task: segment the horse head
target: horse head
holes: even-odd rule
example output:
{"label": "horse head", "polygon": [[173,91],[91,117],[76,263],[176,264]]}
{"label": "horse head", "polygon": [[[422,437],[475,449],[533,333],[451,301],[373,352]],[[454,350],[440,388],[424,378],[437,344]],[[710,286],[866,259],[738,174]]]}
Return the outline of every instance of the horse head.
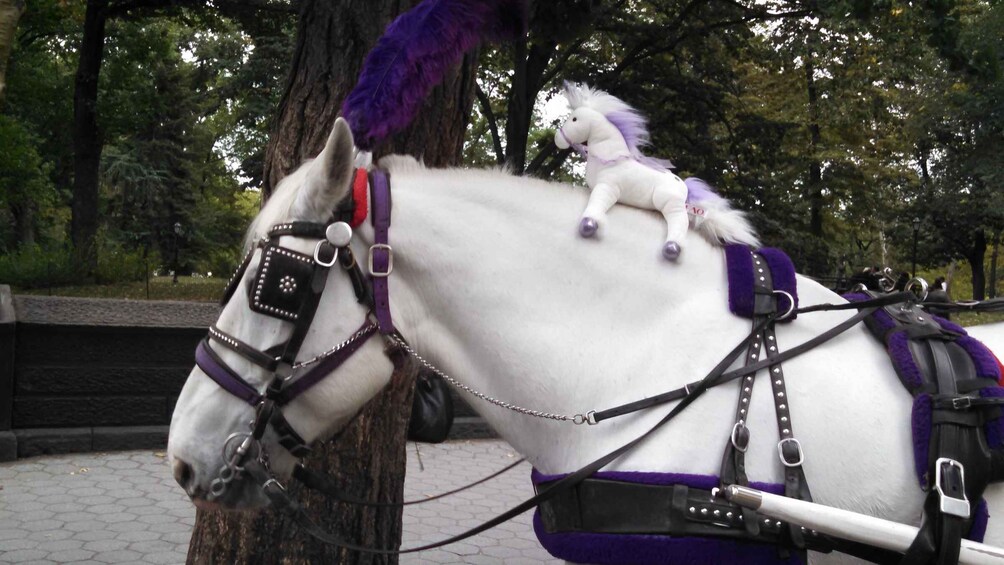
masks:
{"label": "horse head", "polygon": [[[252,224],[248,234],[248,258],[231,285],[232,292],[209,336],[197,353],[198,366],[194,367],[177,401],[171,423],[168,452],[176,479],[197,505],[240,509],[266,505],[264,491],[243,472],[248,463],[262,464],[270,475],[281,479],[289,476],[297,459],[285,442],[292,435],[303,445],[327,437],[345,425],[361,406],[386,384],[393,369],[378,340],[359,340],[357,352],[337,368],[337,378],[322,378],[305,394],[271,403],[265,402],[269,386],[302,376],[303,360],[323,358],[334,344],[350,337],[367,317],[367,308],[351,298],[354,288],[346,267],[332,251],[351,257],[347,234],[324,230],[338,204],[349,196],[353,172],[354,142],[346,121],[338,119],[320,155],[285,178]],[[303,327],[302,302],[311,300],[315,311],[325,311]],[[292,342],[297,342],[294,364],[282,365]],[[260,434],[253,438],[249,423],[261,423]],[[323,372],[329,365],[322,361],[311,368]],[[261,415],[265,408],[282,416]],[[310,295],[318,285],[328,290]]]}
{"label": "horse head", "polygon": [[600,112],[585,104],[582,92],[582,87],[573,83],[566,82],[564,87],[571,111],[569,115],[555,133],[555,143],[559,149],[565,149],[573,147],[581,151],[580,147],[588,142],[594,133],[594,124],[605,123],[606,119]]}

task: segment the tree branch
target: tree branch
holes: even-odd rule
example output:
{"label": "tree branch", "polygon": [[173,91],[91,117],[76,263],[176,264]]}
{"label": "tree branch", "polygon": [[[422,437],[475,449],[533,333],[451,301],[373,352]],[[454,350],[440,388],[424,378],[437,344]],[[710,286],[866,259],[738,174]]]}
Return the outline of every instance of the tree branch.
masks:
{"label": "tree branch", "polygon": [[557,76],[571,57],[577,53],[588,37],[581,38],[566,50],[559,55],[553,66],[545,72],[539,81],[539,88],[542,88]]}
{"label": "tree branch", "polygon": [[573,148],[569,148],[560,151],[555,155],[547,165],[540,168],[540,173],[537,178],[547,179],[551,177],[554,173],[564,162],[572,152]]}
{"label": "tree branch", "polygon": [[557,147],[552,138],[539,150],[537,154],[526,168],[526,174],[536,176],[536,174],[546,160],[557,151]]}
{"label": "tree branch", "polygon": [[490,100],[485,92],[481,89],[480,85],[476,85],[475,94],[482,112],[486,120],[491,133],[497,164],[502,165],[505,161],[505,155],[498,129],[495,115],[491,107]]}

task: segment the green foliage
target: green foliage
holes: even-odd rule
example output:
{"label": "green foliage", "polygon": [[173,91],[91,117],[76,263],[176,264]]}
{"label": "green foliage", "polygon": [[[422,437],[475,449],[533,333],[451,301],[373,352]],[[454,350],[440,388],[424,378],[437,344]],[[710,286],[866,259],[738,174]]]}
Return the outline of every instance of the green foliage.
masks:
{"label": "green foliage", "polygon": [[[70,248],[60,247],[48,248],[35,245],[23,247],[12,253],[0,255],[0,284],[8,284],[19,290],[69,285],[78,281],[79,277],[72,263],[72,254]],[[116,245],[109,245],[99,250],[98,257],[97,283],[104,284],[143,280],[150,265],[156,265],[156,257],[145,258],[141,252],[122,248]]]}

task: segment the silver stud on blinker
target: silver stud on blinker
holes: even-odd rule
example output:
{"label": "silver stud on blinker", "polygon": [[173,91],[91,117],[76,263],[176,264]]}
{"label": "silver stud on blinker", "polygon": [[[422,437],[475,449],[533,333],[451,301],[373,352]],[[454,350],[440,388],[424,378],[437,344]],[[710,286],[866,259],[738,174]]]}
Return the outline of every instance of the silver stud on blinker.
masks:
{"label": "silver stud on blinker", "polygon": [[346,222],[336,222],[327,226],[325,233],[326,238],[334,247],[341,248],[347,246],[351,240],[353,234],[352,229]]}

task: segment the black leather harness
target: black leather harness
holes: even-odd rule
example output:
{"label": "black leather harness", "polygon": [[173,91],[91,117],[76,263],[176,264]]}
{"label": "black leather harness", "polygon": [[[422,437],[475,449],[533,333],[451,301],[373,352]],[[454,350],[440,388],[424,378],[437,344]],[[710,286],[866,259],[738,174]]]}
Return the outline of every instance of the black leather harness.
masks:
{"label": "black leather harness", "polygon": [[[951,564],[958,562],[961,540],[973,526],[975,508],[988,483],[1004,480],[1003,452],[994,452],[987,443],[985,423],[1001,417],[1002,398],[983,398],[981,390],[999,385],[996,380],[978,377],[972,357],[956,341],[962,334],[945,327],[916,304],[889,305],[865,321],[873,334],[892,349],[893,340],[905,337],[910,359],[896,359],[894,364],[901,380],[918,402],[930,402],[930,421],[931,433],[926,455],[926,473],[920,478],[927,493],[924,505],[924,517],[919,534],[901,562],[905,565]],[[866,291],[865,296],[878,296]]]}

